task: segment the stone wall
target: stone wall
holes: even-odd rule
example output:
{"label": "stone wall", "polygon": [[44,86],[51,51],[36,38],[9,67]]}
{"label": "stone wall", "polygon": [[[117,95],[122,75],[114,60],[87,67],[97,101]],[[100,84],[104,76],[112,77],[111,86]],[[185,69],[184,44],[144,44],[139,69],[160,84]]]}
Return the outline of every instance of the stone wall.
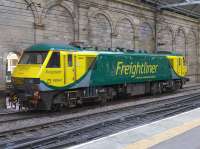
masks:
{"label": "stone wall", "polygon": [[91,45],[104,48],[111,47],[123,47],[123,48],[147,50],[153,53],[156,49],[161,50],[173,50],[181,52],[186,56],[187,64],[189,67],[189,71],[188,75],[194,83],[195,82],[199,81],[198,74],[200,73],[198,69],[199,57],[199,24],[197,20],[171,12],[159,12],[155,13],[153,8],[138,1],[137,0],[130,2],[119,0],[38,0],[1,0],[0,3],[0,65],[0,82],[3,86],[5,80],[6,58],[9,52],[16,52],[20,54],[23,50],[31,44],[47,40],[63,40],[67,42],[76,41],[82,41]]}

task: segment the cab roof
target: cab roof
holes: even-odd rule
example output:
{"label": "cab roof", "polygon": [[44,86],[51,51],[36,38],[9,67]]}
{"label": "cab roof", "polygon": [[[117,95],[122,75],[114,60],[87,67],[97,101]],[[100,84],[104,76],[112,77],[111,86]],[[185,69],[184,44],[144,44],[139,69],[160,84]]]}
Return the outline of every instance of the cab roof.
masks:
{"label": "cab roof", "polygon": [[183,55],[179,53],[174,51],[159,51],[159,50],[155,53],[148,53],[144,51],[139,50],[137,51],[133,50],[121,51],[106,51],[108,50],[102,51],[97,51],[94,49],[88,49],[90,50],[84,48],[82,49],[78,47],[65,43],[67,42],[53,41],[50,41],[46,42],[35,44],[26,49],[25,51],[43,51],[56,50],[61,51],[59,50],[66,51],[87,51],[91,53],[93,51],[94,53],[105,54],[128,54],[139,55],[156,55],[161,56],[161,55],[165,56],[168,55],[181,56]]}
{"label": "cab roof", "polygon": [[182,56],[184,55],[180,52],[176,51],[167,51],[161,50],[163,51],[159,50],[155,52],[157,53],[155,54],[168,55],[178,56]]}
{"label": "cab roof", "polygon": [[78,50],[79,52],[80,48],[78,48],[63,42],[44,42],[42,43],[35,44],[26,49],[25,51],[42,51],[57,50],[67,50],[65,51],[76,50],[74,51]]}

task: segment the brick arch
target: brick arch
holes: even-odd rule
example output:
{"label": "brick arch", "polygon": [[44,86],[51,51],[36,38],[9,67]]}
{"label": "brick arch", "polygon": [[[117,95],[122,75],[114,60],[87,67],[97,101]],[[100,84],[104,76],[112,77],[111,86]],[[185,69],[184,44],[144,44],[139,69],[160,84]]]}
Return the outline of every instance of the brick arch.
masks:
{"label": "brick arch", "polygon": [[45,27],[43,40],[60,40],[65,41],[69,43],[75,40],[75,24],[74,17],[71,11],[62,4],[56,4],[54,5],[50,5],[46,11],[44,11],[43,16],[43,22]]}
{"label": "brick arch", "polygon": [[187,45],[186,43],[187,47],[186,56],[186,61],[188,68],[188,77],[190,78],[190,82],[197,82],[198,68],[198,54],[197,39],[197,35],[194,30],[190,30],[188,34],[187,35]]}
{"label": "brick arch", "polygon": [[109,23],[112,33],[114,32],[114,24],[112,19],[109,13],[109,12],[103,10],[99,10],[97,11],[93,11],[89,13],[89,23],[90,23],[92,18],[94,18],[98,15],[100,14],[104,16]]}
{"label": "brick arch", "polygon": [[155,38],[154,37],[154,32],[152,27],[148,22],[144,22],[140,25],[139,30],[139,49],[146,50],[153,52],[155,47],[154,42]]}
{"label": "brick arch", "polygon": [[175,46],[173,47],[175,47],[175,51],[182,53],[184,55],[186,55],[186,35],[185,31],[183,27],[179,27],[176,32],[175,35],[175,39],[174,37],[175,42]]}
{"label": "brick arch", "polygon": [[90,16],[89,19],[89,41],[92,46],[96,46],[102,48],[107,48],[112,47],[112,42],[113,24],[111,18],[107,13],[103,12],[98,12],[97,10],[97,12]]}
{"label": "brick arch", "polygon": [[186,41],[187,51],[186,55],[187,53],[187,56],[189,51],[190,53],[189,48],[191,48],[192,45],[192,47],[194,51],[193,51],[197,56],[198,52],[198,47],[197,42],[198,38],[196,32],[199,32],[197,31],[196,31],[192,29],[187,33]]}
{"label": "brick arch", "polygon": [[161,50],[170,51],[174,50],[173,46],[174,44],[174,32],[171,26],[167,25],[163,26],[161,24],[161,28],[158,30],[157,35],[157,50]]}
{"label": "brick arch", "polygon": [[122,17],[118,19],[115,25],[114,30],[116,33],[117,35],[118,33],[118,32],[117,28],[120,22],[124,20],[128,21],[131,25],[132,28],[135,32],[135,25],[134,21],[130,18],[125,16],[126,17]]}
{"label": "brick arch", "polygon": [[113,47],[118,47],[130,49],[134,49],[135,47],[135,42],[134,38],[135,34],[135,26],[133,22],[130,18],[126,17],[121,17],[117,22],[115,26],[115,32],[117,36],[113,39]]}
{"label": "brick arch", "polygon": [[29,7],[31,10],[35,21],[36,23],[37,18],[38,20],[39,15],[36,7],[33,1],[34,0],[23,0],[27,3],[27,5],[31,7]]}
{"label": "brick arch", "polygon": [[50,10],[54,7],[59,6],[63,7],[71,16],[72,18],[76,18],[75,17],[73,13],[73,10],[65,1],[61,0],[55,1],[57,0],[53,1],[51,1],[51,2],[46,4],[48,5],[44,8],[43,9],[41,15],[42,20],[45,19],[46,15],[47,15],[49,10]]}
{"label": "brick arch", "polygon": [[[28,4],[26,5],[31,6],[29,8],[31,9],[33,17],[34,17],[34,24],[37,24],[39,21],[39,14],[37,8],[34,3],[33,0],[23,0]],[[34,43],[36,43],[36,29],[34,26]]]}

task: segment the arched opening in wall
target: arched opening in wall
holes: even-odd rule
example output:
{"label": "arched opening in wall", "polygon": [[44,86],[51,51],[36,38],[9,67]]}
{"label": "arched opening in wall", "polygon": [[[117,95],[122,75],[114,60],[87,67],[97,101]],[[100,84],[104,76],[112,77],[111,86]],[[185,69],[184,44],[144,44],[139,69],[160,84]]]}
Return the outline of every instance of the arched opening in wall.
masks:
{"label": "arched opening in wall", "polygon": [[176,51],[184,55],[185,57],[186,53],[186,38],[184,30],[179,28],[176,33],[175,38],[175,51]]}
{"label": "arched opening in wall", "polygon": [[144,50],[150,51],[153,52],[155,47],[154,42],[153,30],[149,24],[147,23],[142,23],[142,24],[139,28],[139,49]]}
{"label": "arched opening in wall", "polygon": [[90,33],[89,35],[90,43],[93,47],[94,46],[101,48],[107,48],[112,47],[112,43],[111,34],[112,33],[111,24],[106,16],[103,14],[97,13],[99,14],[97,14],[93,17],[91,18],[90,23]]}
{"label": "arched opening in wall", "polygon": [[188,68],[188,77],[190,78],[190,82],[195,83],[193,82],[197,82],[198,68],[199,67],[198,64],[198,59],[197,44],[197,39],[196,34],[192,31],[188,34],[187,39],[187,48],[186,57],[186,61]]}
{"label": "arched opening in wall", "polygon": [[118,47],[122,48],[133,49],[135,47],[134,44],[134,31],[133,24],[129,21],[131,20],[126,19],[122,19],[117,23],[116,28],[116,30],[118,34],[117,35],[114,39],[113,37],[113,47]]}
{"label": "arched opening in wall", "polygon": [[46,15],[45,18],[45,27],[44,36],[42,40],[56,40],[65,41],[68,43],[73,42],[75,37],[74,25],[74,21],[71,13],[66,8],[59,5],[52,7],[48,10]]}
{"label": "arched opening in wall", "polygon": [[0,49],[0,53],[2,57],[0,57],[0,88],[4,88],[5,87],[6,73],[6,67],[5,65],[6,61],[7,51],[17,51],[20,49],[24,49],[34,43],[35,35],[34,23],[35,21],[33,12],[30,7],[28,8],[27,9],[28,3],[24,0],[0,0],[2,5],[0,5],[0,10],[2,10],[2,12],[7,12],[5,13],[1,13],[0,16],[1,23],[0,28],[1,35],[0,40],[0,44],[1,48]]}
{"label": "arched opening in wall", "polygon": [[165,27],[165,28],[159,30],[157,34],[157,50],[172,51],[173,49],[173,33],[169,27]]}
{"label": "arched opening in wall", "polygon": [[18,53],[14,52],[9,52],[6,58],[6,83],[10,83],[11,81],[11,75],[15,68],[18,63],[20,55]]}

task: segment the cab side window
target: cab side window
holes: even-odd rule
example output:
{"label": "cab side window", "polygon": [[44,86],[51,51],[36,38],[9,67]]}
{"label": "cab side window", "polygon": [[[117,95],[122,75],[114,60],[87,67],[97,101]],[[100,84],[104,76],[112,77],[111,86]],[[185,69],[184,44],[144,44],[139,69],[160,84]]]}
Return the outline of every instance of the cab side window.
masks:
{"label": "cab side window", "polygon": [[73,61],[72,54],[69,54],[68,57],[68,66],[71,67],[73,66]]}
{"label": "cab side window", "polygon": [[47,65],[47,68],[60,68],[60,53],[58,52],[53,52],[49,61]]}
{"label": "cab side window", "polygon": [[183,58],[183,65],[186,65],[185,58]]}

